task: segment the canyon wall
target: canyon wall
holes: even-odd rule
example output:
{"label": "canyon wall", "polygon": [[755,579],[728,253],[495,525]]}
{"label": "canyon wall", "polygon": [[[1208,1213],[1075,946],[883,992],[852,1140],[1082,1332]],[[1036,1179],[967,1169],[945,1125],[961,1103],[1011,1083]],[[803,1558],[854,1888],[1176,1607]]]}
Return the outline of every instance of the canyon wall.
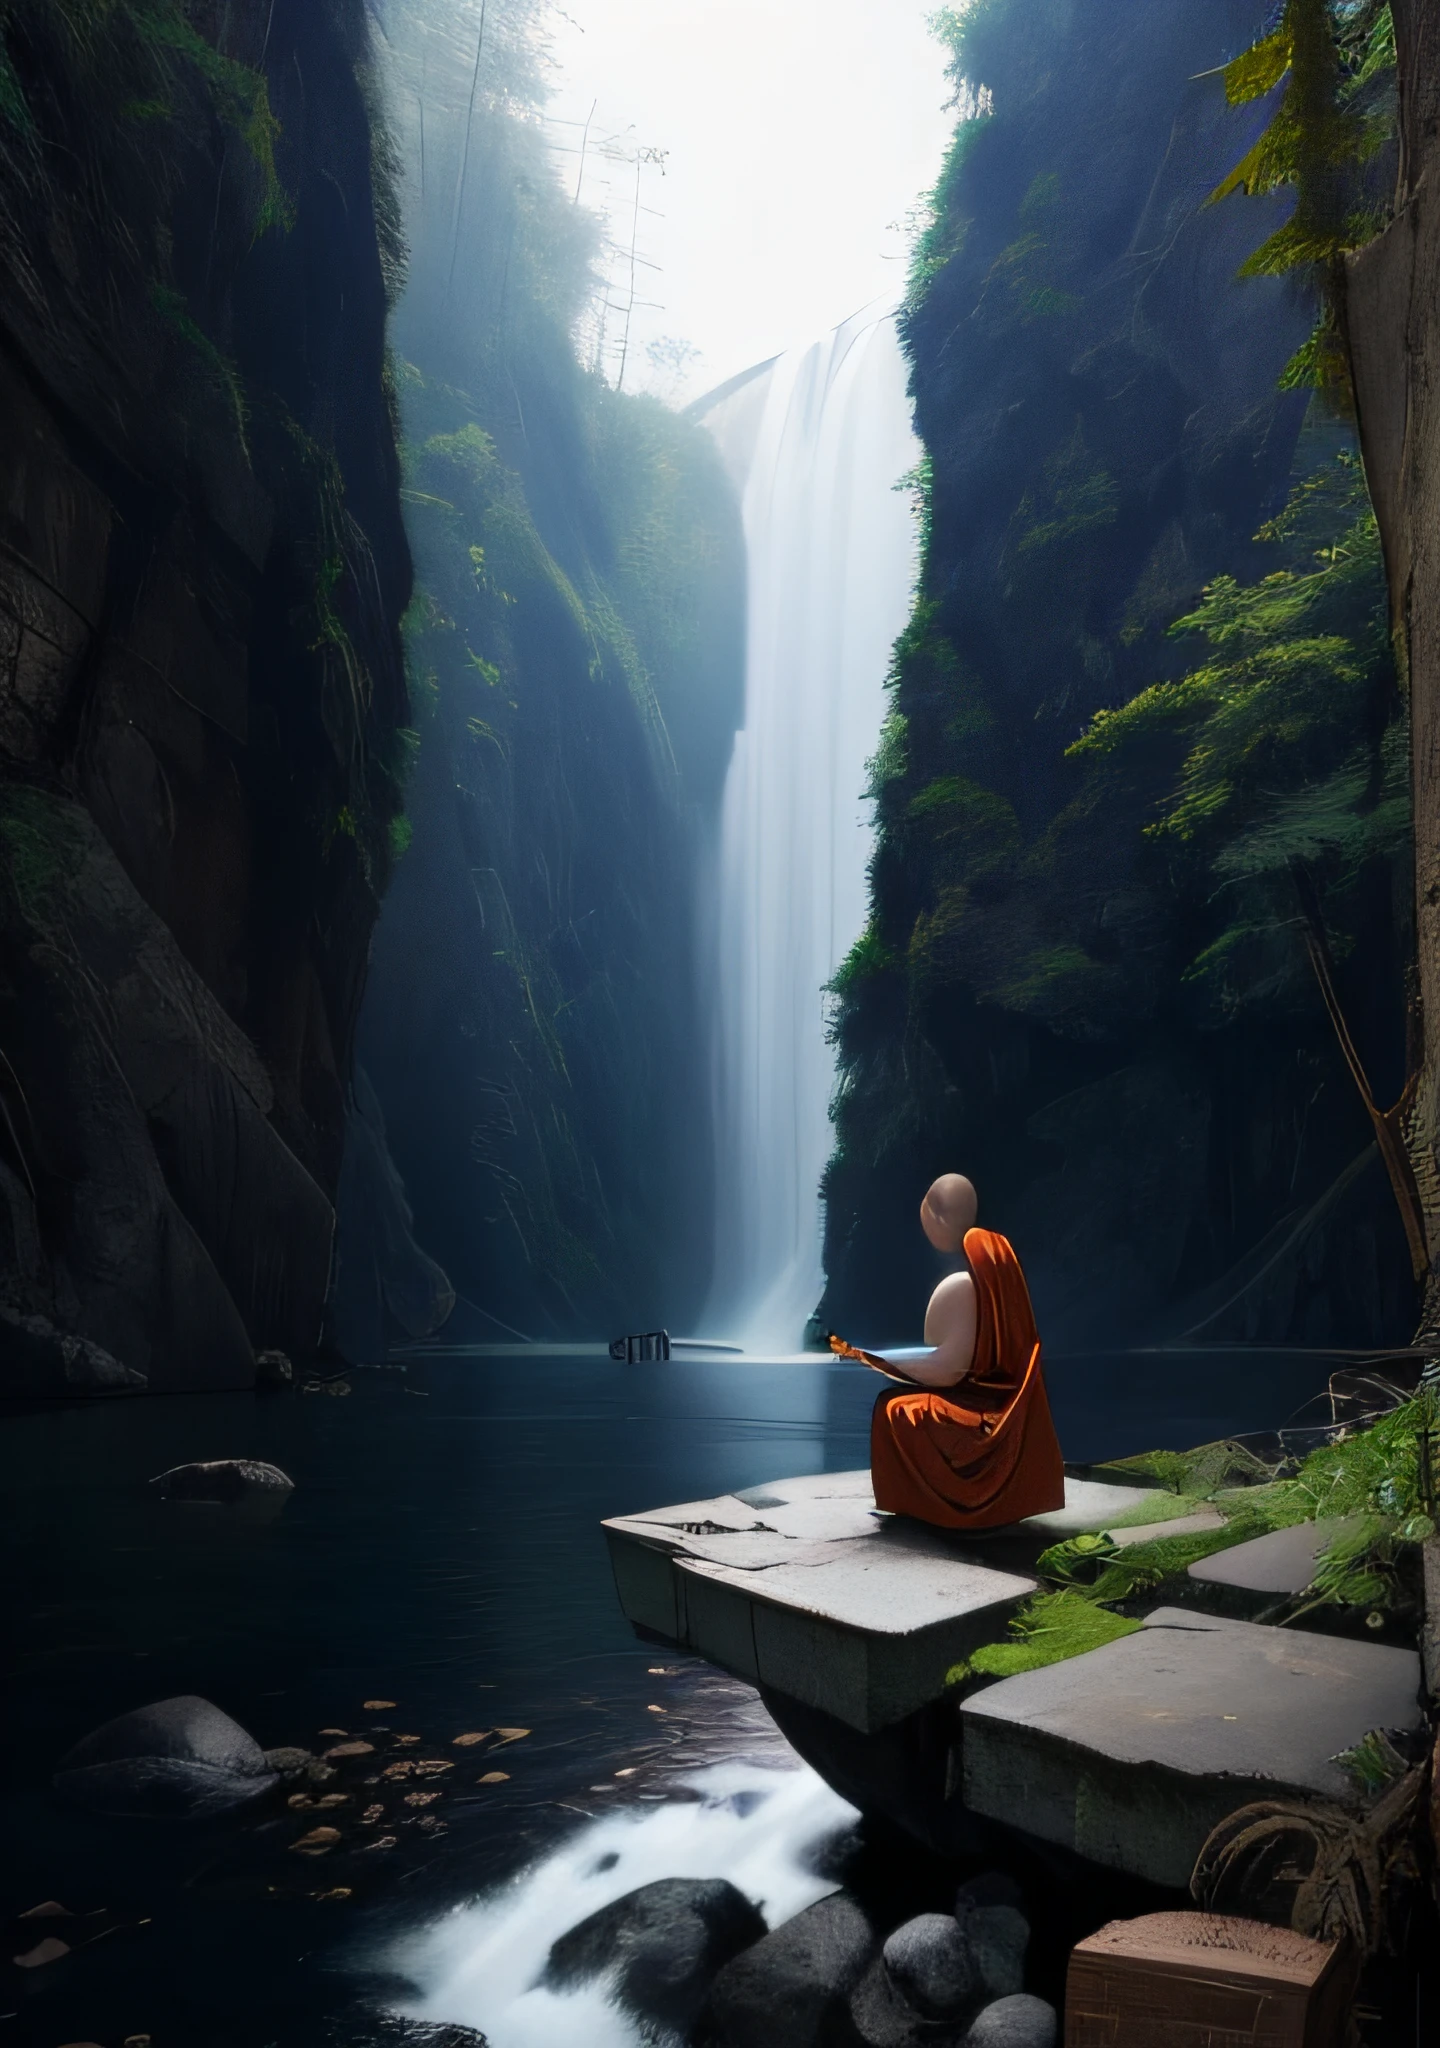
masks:
{"label": "canyon wall", "polygon": [[411,590],[384,333],[400,257],[360,0],[122,0],[102,11],[20,0],[5,10],[0,68],[0,1306],[0,1392],[147,1382],[152,1390],[249,1385],[257,1349],[308,1356],[320,1340],[344,1132],[346,1084],[371,932],[391,864],[409,718],[399,625]]}
{"label": "canyon wall", "polygon": [[1415,1300],[1405,1233],[1317,977],[1317,956],[1381,1107],[1402,1090],[1410,912],[1404,709],[1389,651],[1379,550],[1346,425],[1322,412],[1292,370],[1316,317],[1303,284],[1238,272],[1285,217],[1290,195],[1208,202],[1269,117],[1267,105],[1229,106],[1222,69],[1266,23],[1253,0],[988,1],[951,23],[962,118],[921,244],[906,323],[919,430],[925,443],[925,558],[916,612],[895,656],[891,712],[872,770],[880,834],[869,928],[834,984],[841,1081],[827,1194],[827,1322],[872,1341],[912,1333],[932,1275],[914,1209],[932,1174],[959,1168],[978,1182],[983,1222],[1015,1238],[1050,1342],[1081,1346],[1168,1339],[1373,1343],[1407,1338]]}

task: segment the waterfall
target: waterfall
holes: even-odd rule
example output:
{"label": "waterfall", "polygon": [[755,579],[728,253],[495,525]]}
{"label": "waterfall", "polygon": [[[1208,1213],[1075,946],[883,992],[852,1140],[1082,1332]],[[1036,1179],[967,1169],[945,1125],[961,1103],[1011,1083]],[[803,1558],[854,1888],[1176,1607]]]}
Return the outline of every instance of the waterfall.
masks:
{"label": "waterfall", "polygon": [[712,931],[717,1227],[708,1326],[757,1348],[797,1349],[823,1286],[820,1180],[830,1149],[834,1061],[826,1036],[824,988],[864,927],[872,834],[863,790],[885,710],[884,684],[893,643],[906,622],[913,592],[917,541],[911,496],[894,488],[919,460],[893,309],[867,308],[813,346],[781,355],[769,369],[744,485],[743,511],[748,567],[747,663],[744,726],[736,738],[724,795]]}

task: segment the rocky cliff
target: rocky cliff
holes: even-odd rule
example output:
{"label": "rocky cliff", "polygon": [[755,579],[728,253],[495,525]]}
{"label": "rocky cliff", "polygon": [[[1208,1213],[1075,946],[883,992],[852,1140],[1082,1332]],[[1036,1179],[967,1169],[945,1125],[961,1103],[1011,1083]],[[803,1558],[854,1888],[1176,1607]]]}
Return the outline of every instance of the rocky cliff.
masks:
{"label": "rocky cliff", "polygon": [[1223,69],[1267,23],[1254,0],[987,1],[950,20],[963,118],[921,247],[908,320],[918,424],[927,448],[925,561],[918,609],[895,658],[893,713],[874,766],[879,835],[870,927],[837,981],[842,1083],[828,1189],[828,1321],[882,1338],[910,1327],[930,1275],[913,1208],[931,1173],[959,1167],[980,1185],[983,1221],[1016,1237],[1052,1340],[1093,1345],[1153,1336],[1365,1343],[1406,1336],[1414,1300],[1405,1234],[1320,976],[1382,1107],[1404,1082],[1404,973],[1409,924],[1403,705],[1388,647],[1378,546],[1343,424],[1318,416],[1298,373],[1316,309],[1294,280],[1238,273],[1284,220],[1293,194],[1207,203],[1265,124],[1267,105],[1228,105]]}
{"label": "rocky cliff", "polygon": [[248,1385],[257,1349],[314,1350],[328,1283],[347,1073],[371,930],[389,867],[407,703],[398,624],[410,590],[383,330],[396,270],[360,0],[115,0],[11,0],[0,12],[0,1203],[0,1389],[144,1376],[152,1389]]}
{"label": "rocky cliff", "polygon": [[[609,1336],[621,1328],[688,1327],[708,1280],[711,1171],[706,1040],[696,989],[698,871],[715,818],[742,692],[743,566],[738,506],[705,430],[630,388],[600,348],[613,294],[597,289],[602,227],[558,177],[545,126],[543,22],[526,0],[492,0],[431,15],[396,10],[389,22],[411,264],[395,327],[404,440],[404,496],[418,573],[407,629],[417,736],[405,825],[412,835],[381,917],[357,1045],[423,1244],[461,1296],[453,1330],[468,1338]],[[347,1346],[367,1356],[427,1315],[424,1270],[409,1249],[384,1263],[378,1302],[365,1252],[350,1253],[342,1217],[340,1297]]]}

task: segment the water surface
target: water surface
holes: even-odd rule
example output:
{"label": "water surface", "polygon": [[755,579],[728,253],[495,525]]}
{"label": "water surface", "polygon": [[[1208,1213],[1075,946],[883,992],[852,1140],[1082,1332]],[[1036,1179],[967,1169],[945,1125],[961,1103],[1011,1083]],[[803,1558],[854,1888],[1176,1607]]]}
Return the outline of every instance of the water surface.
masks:
{"label": "water surface", "polygon": [[[865,1461],[874,1376],[836,1361],[686,1360],[624,1367],[600,1355],[412,1356],[406,1369],[352,1374],[352,1392],[195,1396],[10,1410],[0,1418],[0,1484],[7,1527],[8,1740],[0,1756],[6,1912],[54,1897],[75,1911],[109,1908],[118,1931],[44,1970],[11,1971],[0,2040],[51,2048],[151,2032],[155,2048],[258,2048],[371,2039],[353,2009],[406,1936],[618,1807],[676,1796],[675,1774],[717,1759],[787,1760],[745,1689],[635,1640],[620,1614],[597,1525],[602,1517]],[[386,1810],[393,1851],[359,1851],[364,1765],[347,1765],[348,1808],[300,1817],[277,1803],[203,1827],[89,1819],[64,1812],[48,1789],[54,1760],[88,1728],[135,1705],[185,1691],[213,1698],[267,1745],[328,1746],[327,1728],[374,1740],[378,1767],[402,1732],[423,1738],[415,1753],[454,1761],[431,1808]],[[1282,1422],[1325,1383],[1326,1361],[1300,1354],[1195,1354],[1051,1361],[1051,1396],[1067,1456],[1086,1460]],[[176,1462],[240,1454],[281,1464],[297,1488],[275,1515],[156,1501],[144,1482]],[[289,1846],[316,1819],[338,1820],[342,1847],[312,1862]],[[503,1726],[529,1730],[522,1740],[455,1749],[454,1735]]]}

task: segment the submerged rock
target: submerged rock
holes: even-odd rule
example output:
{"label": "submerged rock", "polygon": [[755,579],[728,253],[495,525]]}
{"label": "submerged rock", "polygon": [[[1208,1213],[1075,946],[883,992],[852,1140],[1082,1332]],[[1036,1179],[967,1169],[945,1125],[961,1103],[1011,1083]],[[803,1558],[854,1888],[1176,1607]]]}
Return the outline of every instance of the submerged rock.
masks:
{"label": "submerged rock", "polygon": [[[283,1782],[292,1782],[311,1774],[312,1767],[317,1761],[312,1751],[296,1746],[282,1746],[265,1750],[263,1756],[267,1767]],[[334,1776],[333,1771],[327,1771],[327,1776]]]}
{"label": "submerged rock", "polygon": [[764,1918],[737,1887],[724,1880],[665,1879],[643,1886],[590,1915],[553,1944],[542,1981],[553,1989],[568,1990],[613,1970],[616,2001],[635,2017],[681,2033],[688,2031],[718,1970],[766,1935]]}
{"label": "submerged rock", "polygon": [[257,1352],[255,1359],[256,1386],[288,1386],[294,1383],[294,1370],[291,1360],[285,1352],[277,1349],[267,1349]]}
{"label": "submerged rock", "polygon": [[281,1469],[269,1463],[244,1459],[223,1459],[184,1464],[170,1469],[148,1482],[161,1498],[206,1502],[227,1502],[240,1499],[248,1494],[277,1494],[292,1491],[295,1483]]}
{"label": "submerged rock", "polygon": [[105,1814],[159,1817],[198,1817],[220,1812],[260,1796],[277,1785],[277,1776],[254,1739],[218,1707],[199,1696],[185,1695],[153,1703],[109,1721],[87,1735],[60,1760],[53,1777],[56,1790],[68,1801]]}
{"label": "submerged rock", "polygon": [[715,1978],[694,2038],[706,2048],[819,2048],[838,2048],[855,2040],[847,2003],[876,1952],[876,1937],[868,1916],[850,1896],[838,1892],[795,1916],[725,1966]]}
{"label": "submerged rock", "polygon": [[977,1973],[969,1944],[958,1922],[948,1914],[927,1913],[910,1920],[892,1933],[883,1946],[884,1963],[893,1983],[916,2012],[930,2020],[955,2020],[976,2001]]}
{"label": "submerged rock", "polygon": [[1039,1998],[1026,1994],[1018,1994],[999,1999],[988,2006],[978,2015],[962,2039],[961,2048],[1055,2048],[1059,2038],[1058,2018],[1054,2008]]}

